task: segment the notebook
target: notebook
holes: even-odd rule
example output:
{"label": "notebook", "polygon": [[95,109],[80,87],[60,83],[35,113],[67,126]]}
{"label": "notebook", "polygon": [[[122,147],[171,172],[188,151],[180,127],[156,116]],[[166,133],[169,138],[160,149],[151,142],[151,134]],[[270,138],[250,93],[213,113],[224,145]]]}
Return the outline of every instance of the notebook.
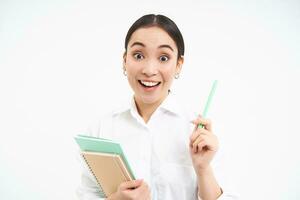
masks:
{"label": "notebook", "polygon": [[135,178],[130,167],[128,162],[124,154],[120,144],[111,140],[101,138],[97,138],[83,135],[79,135],[74,138],[79,145],[81,150],[81,154],[85,161],[91,172],[95,178],[99,186],[100,192],[100,197],[105,198],[117,191],[118,186],[125,181],[134,180]]}

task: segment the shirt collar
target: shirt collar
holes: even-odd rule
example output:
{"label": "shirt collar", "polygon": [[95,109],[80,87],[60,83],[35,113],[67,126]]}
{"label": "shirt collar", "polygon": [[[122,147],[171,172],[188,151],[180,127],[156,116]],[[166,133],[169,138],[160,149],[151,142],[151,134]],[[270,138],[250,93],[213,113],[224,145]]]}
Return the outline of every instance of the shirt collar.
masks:
{"label": "shirt collar", "polygon": [[139,115],[137,107],[135,102],[134,97],[132,97],[130,103],[130,111],[131,115],[141,123],[144,124],[144,122],[141,116]]}
{"label": "shirt collar", "polygon": [[[166,98],[156,110],[153,114],[154,114],[159,111],[167,112],[171,114],[178,115],[184,114],[182,108],[176,99],[176,95],[171,92],[170,92]],[[133,95],[130,100],[120,108],[114,111],[113,114],[119,114],[123,112],[127,112],[129,111],[133,117],[137,119],[139,121],[143,121],[142,117],[139,115]]]}
{"label": "shirt collar", "polygon": [[176,115],[181,115],[182,113],[182,108],[178,101],[177,103],[176,96],[176,95],[170,92],[166,98],[158,108],[159,109],[169,112]]}

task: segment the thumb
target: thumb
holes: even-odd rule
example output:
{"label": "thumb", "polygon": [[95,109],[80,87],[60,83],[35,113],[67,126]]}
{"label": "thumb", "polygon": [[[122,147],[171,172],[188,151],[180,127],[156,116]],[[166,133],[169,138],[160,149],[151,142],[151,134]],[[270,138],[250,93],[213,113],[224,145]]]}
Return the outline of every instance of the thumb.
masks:
{"label": "thumb", "polygon": [[127,181],[122,183],[120,186],[121,191],[122,190],[133,189],[138,187],[143,183],[143,179],[139,179],[137,180]]}

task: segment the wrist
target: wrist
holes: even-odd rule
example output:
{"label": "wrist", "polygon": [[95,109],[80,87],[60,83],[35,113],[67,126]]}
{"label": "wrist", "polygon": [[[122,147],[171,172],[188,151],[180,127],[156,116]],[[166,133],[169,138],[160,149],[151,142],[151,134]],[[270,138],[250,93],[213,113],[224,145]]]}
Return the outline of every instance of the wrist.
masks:
{"label": "wrist", "polygon": [[207,167],[201,168],[197,168],[196,173],[198,177],[201,177],[206,176],[212,173],[212,170],[210,166],[208,165]]}

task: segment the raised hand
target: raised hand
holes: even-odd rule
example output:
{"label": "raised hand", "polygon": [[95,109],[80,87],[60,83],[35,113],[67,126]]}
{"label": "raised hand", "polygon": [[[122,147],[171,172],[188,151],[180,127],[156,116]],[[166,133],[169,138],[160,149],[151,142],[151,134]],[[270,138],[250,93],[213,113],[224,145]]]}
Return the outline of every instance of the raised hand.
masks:
{"label": "raised hand", "polygon": [[[211,122],[209,119],[205,119],[200,116],[197,119],[191,122],[195,124],[195,128],[193,132],[190,137],[190,153],[196,173],[199,174],[203,171],[207,170],[211,161],[213,158],[218,149],[218,142],[217,138],[212,132],[212,127]],[[198,127],[200,123],[201,125],[202,123],[203,127],[202,129],[202,127]]]}

